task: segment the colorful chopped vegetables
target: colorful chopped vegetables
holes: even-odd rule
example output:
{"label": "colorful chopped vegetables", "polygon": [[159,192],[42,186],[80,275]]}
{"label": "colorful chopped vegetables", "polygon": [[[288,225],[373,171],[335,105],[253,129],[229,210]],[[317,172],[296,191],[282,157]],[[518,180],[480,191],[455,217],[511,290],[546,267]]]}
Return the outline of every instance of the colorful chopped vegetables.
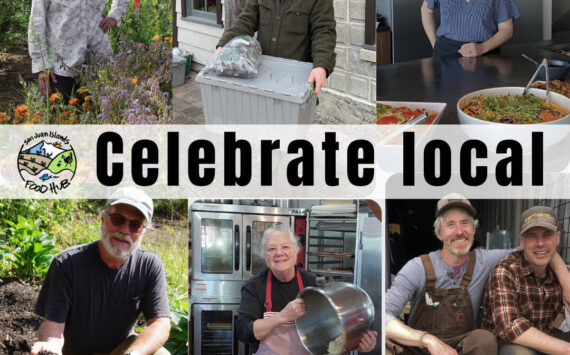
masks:
{"label": "colorful chopped vegetables", "polygon": [[522,124],[537,123],[542,123],[557,120],[569,114],[568,111],[556,104],[552,103],[548,107],[544,99],[531,95],[513,95],[509,94],[501,96],[477,96],[460,104],[461,110],[468,115],[480,119],[498,123]]}
{"label": "colorful chopped vegetables", "polygon": [[394,107],[380,103],[377,103],[377,124],[404,124],[416,118],[425,112],[427,112],[428,116],[426,124],[430,124],[434,121],[437,116],[437,113],[430,112],[424,109],[412,109],[404,106],[400,107]]}
{"label": "colorful chopped vegetables", "polygon": [[[566,82],[563,82],[559,80],[555,80],[550,82],[550,91],[558,93],[570,98],[570,83]],[[537,81],[532,84],[531,87],[546,90],[546,83],[542,81]]]}

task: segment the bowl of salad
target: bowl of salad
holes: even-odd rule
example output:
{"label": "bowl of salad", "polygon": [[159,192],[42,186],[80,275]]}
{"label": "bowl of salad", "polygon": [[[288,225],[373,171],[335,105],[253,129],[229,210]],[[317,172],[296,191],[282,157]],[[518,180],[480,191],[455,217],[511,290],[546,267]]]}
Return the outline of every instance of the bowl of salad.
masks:
{"label": "bowl of salad", "polygon": [[429,124],[436,124],[439,120],[446,106],[446,103],[425,102],[413,102],[391,101],[378,101],[376,109],[377,112],[376,123],[380,125],[389,124],[407,124],[412,120],[425,112],[428,114],[427,120],[422,123]]}
{"label": "bowl of salad", "polygon": [[525,124],[570,124],[570,99],[558,93],[550,92],[550,105],[546,105],[546,91],[538,89],[529,89],[527,95],[523,96],[524,87],[499,87],[475,91],[464,96],[457,102],[457,108],[460,124],[488,124],[492,125]]}

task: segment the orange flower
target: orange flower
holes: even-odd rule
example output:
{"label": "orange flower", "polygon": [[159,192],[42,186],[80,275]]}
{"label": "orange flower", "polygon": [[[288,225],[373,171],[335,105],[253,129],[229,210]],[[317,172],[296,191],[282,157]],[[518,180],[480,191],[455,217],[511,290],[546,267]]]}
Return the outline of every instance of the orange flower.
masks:
{"label": "orange flower", "polygon": [[172,37],[164,37],[164,40],[169,42],[172,43]]}
{"label": "orange flower", "polygon": [[88,91],[87,89],[82,89],[77,92],[81,95],[82,95],[86,94]]}
{"label": "orange flower", "polygon": [[153,97],[149,97],[149,101],[152,102],[154,102],[154,98]]}
{"label": "orange flower", "polygon": [[69,105],[74,105],[78,103],[79,101],[80,100],[76,98],[72,98],[74,99],[69,100]]}
{"label": "orange flower", "polygon": [[28,111],[27,113],[28,107],[25,105],[18,105],[14,110],[15,118],[19,118],[26,117],[28,113]]}
{"label": "orange flower", "polygon": [[85,101],[82,106],[82,107],[85,111],[89,112],[91,111],[91,107],[88,101]]}
{"label": "orange flower", "polygon": [[135,75],[131,81],[133,84],[133,85],[137,85],[138,81],[138,77],[136,76]]}
{"label": "orange flower", "polygon": [[72,111],[68,110],[66,111],[65,112],[64,110],[63,115],[67,115],[66,116],[70,114],[71,114]]}
{"label": "orange flower", "polygon": [[161,39],[161,36],[157,34],[157,35],[154,36],[152,40],[155,41]]}
{"label": "orange flower", "polygon": [[92,97],[89,95],[85,97],[84,100],[86,101],[90,101]]}
{"label": "orange flower", "polygon": [[58,91],[58,93],[53,93],[49,98],[49,102],[52,103],[57,100],[61,97],[61,95]]}

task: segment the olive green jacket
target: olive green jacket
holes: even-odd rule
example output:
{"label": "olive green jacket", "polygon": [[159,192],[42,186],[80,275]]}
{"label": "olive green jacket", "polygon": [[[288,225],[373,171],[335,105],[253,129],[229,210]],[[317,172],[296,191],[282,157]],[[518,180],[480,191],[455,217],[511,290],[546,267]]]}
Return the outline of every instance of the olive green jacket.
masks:
{"label": "olive green jacket", "polygon": [[324,67],[329,75],[334,70],[336,54],[333,52],[336,44],[336,34],[333,4],[333,0],[283,0],[282,4],[277,0],[248,0],[245,7],[232,27],[225,30],[217,46],[222,46],[237,35],[246,34],[252,36],[258,31],[257,40],[260,42],[263,54],[313,63],[313,67]]}

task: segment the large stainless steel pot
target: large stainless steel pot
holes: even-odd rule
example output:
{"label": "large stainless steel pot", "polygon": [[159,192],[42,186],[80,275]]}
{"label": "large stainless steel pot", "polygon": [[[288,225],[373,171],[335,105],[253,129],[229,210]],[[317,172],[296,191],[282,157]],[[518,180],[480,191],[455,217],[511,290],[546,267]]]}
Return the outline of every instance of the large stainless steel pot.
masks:
{"label": "large stainless steel pot", "polygon": [[313,354],[323,355],[328,353],[329,343],[335,341],[341,344],[344,351],[349,351],[358,347],[362,333],[371,328],[374,317],[374,304],[366,292],[353,284],[341,282],[335,282],[323,288],[315,287],[308,287],[302,290],[298,296],[305,301],[307,313],[296,321],[296,328],[302,342],[306,349]]}

